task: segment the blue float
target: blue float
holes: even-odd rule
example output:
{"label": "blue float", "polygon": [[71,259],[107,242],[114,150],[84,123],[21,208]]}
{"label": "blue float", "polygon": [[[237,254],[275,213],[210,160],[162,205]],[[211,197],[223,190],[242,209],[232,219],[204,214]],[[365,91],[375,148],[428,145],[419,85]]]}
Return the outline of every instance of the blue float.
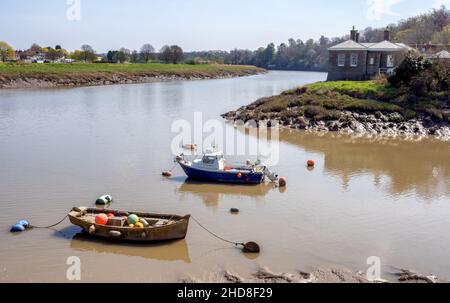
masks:
{"label": "blue float", "polygon": [[25,227],[23,225],[17,224],[13,226],[12,226],[10,231],[13,232],[21,232],[25,231]]}
{"label": "blue float", "polygon": [[28,221],[26,220],[21,220],[16,223],[16,224],[11,227],[10,231],[13,232],[22,232],[26,230],[26,229],[30,227],[30,225]]}

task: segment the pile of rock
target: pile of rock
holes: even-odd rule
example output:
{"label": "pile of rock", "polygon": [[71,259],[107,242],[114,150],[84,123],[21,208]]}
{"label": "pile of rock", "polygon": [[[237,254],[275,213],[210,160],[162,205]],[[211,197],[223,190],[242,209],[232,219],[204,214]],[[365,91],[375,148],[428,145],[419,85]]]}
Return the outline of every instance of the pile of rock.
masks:
{"label": "pile of rock", "polygon": [[[258,123],[267,123],[268,120],[276,121],[280,126],[296,129],[318,132],[337,132],[347,134],[377,134],[387,136],[418,136],[418,137],[430,135],[445,140],[450,139],[450,124],[445,122],[435,122],[429,117],[421,117],[407,120],[402,114],[396,112],[390,113],[384,113],[380,112],[372,113],[366,113],[346,111],[342,111],[338,112],[338,119],[332,120],[318,120],[304,116],[297,116],[293,115],[289,117],[284,114],[275,112],[265,113],[256,113],[249,107],[244,107],[234,112],[230,112],[222,116],[229,121],[238,121]],[[269,126],[274,123],[268,123]]]}

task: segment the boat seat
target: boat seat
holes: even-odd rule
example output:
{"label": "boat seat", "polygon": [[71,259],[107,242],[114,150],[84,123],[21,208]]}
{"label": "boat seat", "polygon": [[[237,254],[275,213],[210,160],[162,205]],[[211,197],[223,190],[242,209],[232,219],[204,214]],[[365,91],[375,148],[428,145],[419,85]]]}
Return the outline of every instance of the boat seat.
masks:
{"label": "boat seat", "polygon": [[156,226],[162,226],[167,225],[168,221],[166,220],[159,220],[153,225]]}

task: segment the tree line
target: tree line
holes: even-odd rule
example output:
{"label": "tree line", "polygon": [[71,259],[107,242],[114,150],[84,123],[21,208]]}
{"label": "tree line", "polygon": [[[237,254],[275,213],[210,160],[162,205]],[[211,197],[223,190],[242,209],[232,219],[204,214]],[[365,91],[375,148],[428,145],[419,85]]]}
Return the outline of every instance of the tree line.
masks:
{"label": "tree line", "polygon": [[184,58],[184,54],[183,50],[180,46],[176,45],[169,46],[165,46],[157,53],[154,47],[150,44],[144,44],[139,51],[134,50],[132,51],[126,48],[122,48],[118,50],[113,50],[109,51],[103,59],[103,61],[114,63],[123,63],[127,62],[134,63],[148,63],[151,61],[160,61],[166,63],[170,63],[175,64],[182,63]]}
{"label": "tree line", "polygon": [[63,58],[84,62],[123,63],[127,62],[134,63],[148,63],[151,61],[158,61],[166,63],[178,64],[184,61],[184,51],[179,45],[165,46],[157,53],[154,47],[148,43],[143,45],[139,51],[134,50],[132,51],[126,48],[121,48],[118,50],[111,50],[104,54],[97,53],[92,46],[86,44],[81,46],[80,49],[70,52],[58,45],[54,47],[42,47],[35,43],[31,45],[30,49],[16,52],[9,44],[0,41],[0,58],[1,62],[19,60],[25,60],[36,57],[53,62]]}
{"label": "tree line", "polygon": [[[256,50],[240,49],[235,49],[229,52],[217,51],[187,54],[187,57],[200,58],[231,64],[255,65],[259,67],[271,69],[294,70],[315,70],[319,71],[327,69],[328,59],[328,48],[349,39],[349,35],[345,35],[341,37],[330,38],[322,36],[317,40],[311,39],[304,41],[300,39],[289,39],[287,43],[282,43],[276,47],[272,42],[265,47],[261,47]],[[401,42],[412,46],[428,44],[435,44],[450,45],[450,11],[444,5],[438,9],[434,9],[427,13],[400,21],[396,24],[391,24],[388,27],[391,32],[393,42]],[[383,41],[385,28],[376,28],[368,27],[360,33],[360,42],[373,43]]]}
{"label": "tree line", "polygon": [[[327,69],[328,59],[328,48],[349,39],[349,34],[341,37],[329,38],[323,35],[317,40],[311,39],[304,41],[300,39],[291,39],[277,46],[272,42],[265,47],[261,47],[256,50],[236,49],[229,51],[218,51],[184,52],[179,45],[163,46],[158,53],[151,44],[144,44],[139,51],[125,48],[109,51],[103,55],[98,55],[90,45],[83,45],[80,49],[70,53],[59,46],[42,48],[35,43],[28,51],[18,52],[25,57],[35,53],[44,53],[46,59],[53,61],[63,57],[85,62],[136,63],[147,63],[153,61],[176,64],[182,62],[191,64],[220,63],[239,65],[253,65],[269,69],[294,70],[314,70],[319,71]],[[450,45],[450,11],[443,5],[441,8],[432,10],[427,13],[400,21],[396,24],[392,24],[388,26],[392,33],[393,41],[406,43],[412,46],[430,43]],[[383,40],[385,28],[376,28],[368,27],[360,32],[360,42],[378,42]],[[14,54],[12,47],[0,41],[0,60],[5,61]]]}

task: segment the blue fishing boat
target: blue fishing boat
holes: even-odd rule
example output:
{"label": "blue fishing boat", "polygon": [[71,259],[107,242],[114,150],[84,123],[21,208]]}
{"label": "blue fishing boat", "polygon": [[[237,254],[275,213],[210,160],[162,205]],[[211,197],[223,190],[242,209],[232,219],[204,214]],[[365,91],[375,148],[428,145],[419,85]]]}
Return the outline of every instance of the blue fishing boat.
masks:
{"label": "blue fishing boat", "polygon": [[212,182],[230,183],[239,184],[259,184],[265,181],[266,176],[270,181],[274,182],[278,180],[278,175],[272,172],[263,164],[259,162],[253,163],[248,162],[244,165],[227,165],[222,152],[207,151],[202,157],[191,161],[185,159],[184,155],[177,156],[176,160],[189,178],[191,179]]}

